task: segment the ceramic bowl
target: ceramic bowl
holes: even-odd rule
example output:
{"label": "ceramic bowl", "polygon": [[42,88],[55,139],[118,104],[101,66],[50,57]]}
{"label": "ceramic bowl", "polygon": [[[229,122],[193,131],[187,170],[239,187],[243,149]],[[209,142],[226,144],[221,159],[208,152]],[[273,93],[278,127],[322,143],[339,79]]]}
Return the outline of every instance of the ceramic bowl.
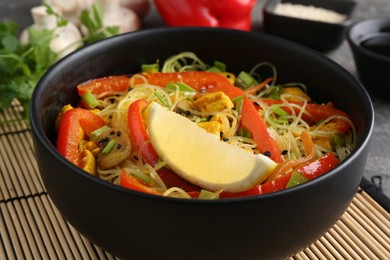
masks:
{"label": "ceramic bowl", "polygon": [[[43,182],[54,204],[69,223],[85,237],[103,249],[122,259],[284,259],[302,250],[318,239],[336,223],[345,211],[356,193],[364,171],[374,119],[372,104],[368,94],[358,80],[343,68],[319,53],[282,39],[260,33],[214,28],[184,28],[177,27],[146,30],[125,34],[104,40],[79,50],[60,61],[49,70],[39,82],[34,91],[31,104],[31,124],[36,156]],[[350,116],[356,127],[357,146],[351,155],[333,170],[309,182],[283,191],[252,197],[216,200],[176,199],[146,194],[123,188],[94,177],[75,166],[59,154],[56,149],[55,118],[63,104],[75,104],[78,99],[76,88],[78,84],[92,78],[138,72],[142,63],[151,63],[158,59],[163,60],[182,51],[192,51],[207,62],[221,60],[229,64],[229,70],[237,73],[241,70],[248,70],[260,61],[269,61],[277,68],[280,82],[301,82],[310,87],[310,95],[319,102],[331,101]]]}
{"label": "ceramic bowl", "polygon": [[[265,33],[281,37],[307,46],[321,52],[328,52],[337,48],[342,43],[345,38],[345,32],[350,22],[350,17],[356,4],[353,0],[349,0],[268,0],[263,8],[263,29]],[[277,7],[282,7],[281,11],[275,11]],[[337,12],[338,16],[333,13],[329,14],[329,12]],[[343,18],[339,17],[340,14]]]}
{"label": "ceramic bowl", "polygon": [[352,52],[358,75],[364,86],[368,89],[370,93],[374,94],[383,98],[390,99],[390,94],[387,87],[390,86],[390,79],[388,75],[390,68],[390,17],[376,17],[357,21],[350,26],[347,31],[347,39]]}

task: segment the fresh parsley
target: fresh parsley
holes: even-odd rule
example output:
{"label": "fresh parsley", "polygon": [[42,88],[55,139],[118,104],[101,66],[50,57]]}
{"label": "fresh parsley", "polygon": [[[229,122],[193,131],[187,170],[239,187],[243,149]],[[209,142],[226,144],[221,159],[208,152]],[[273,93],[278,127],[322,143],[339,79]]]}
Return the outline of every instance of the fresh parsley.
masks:
{"label": "fresh parsley", "polygon": [[[19,101],[23,108],[22,115],[28,122],[29,116],[29,108],[31,95],[36,85],[45,72],[56,62],[57,54],[52,51],[50,47],[51,40],[54,36],[54,30],[39,30],[32,28],[28,28],[29,44],[23,45],[19,42],[18,32],[19,26],[16,22],[10,21],[0,22],[0,111],[11,106],[14,100]],[[83,46],[105,38],[110,37],[119,33],[119,27],[115,26],[111,27],[103,27],[103,13],[99,5],[94,5],[90,12],[83,11],[80,17],[81,22],[88,31],[88,35],[79,46]],[[53,15],[57,18],[57,27],[66,26],[67,21],[54,11],[49,5],[45,4],[47,13]]]}

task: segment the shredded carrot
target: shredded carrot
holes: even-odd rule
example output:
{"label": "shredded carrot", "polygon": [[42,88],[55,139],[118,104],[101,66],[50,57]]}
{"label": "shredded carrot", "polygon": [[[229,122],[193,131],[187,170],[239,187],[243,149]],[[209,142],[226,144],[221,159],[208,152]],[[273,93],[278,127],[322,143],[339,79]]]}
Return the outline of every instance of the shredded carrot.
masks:
{"label": "shredded carrot", "polygon": [[250,94],[254,94],[264,88],[267,84],[273,80],[273,78],[271,77],[266,79],[265,80],[258,84],[253,86],[254,87],[251,87],[244,91],[244,92],[246,95]]}
{"label": "shredded carrot", "polygon": [[294,169],[302,166],[315,160],[315,149],[314,144],[309,133],[307,131],[303,131],[301,134],[301,139],[304,146],[304,151],[305,149],[306,156],[299,158],[295,160],[292,160],[281,163],[278,164],[272,173],[268,176],[266,181],[264,182],[268,182],[274,180],[279,177],[289,172]]}

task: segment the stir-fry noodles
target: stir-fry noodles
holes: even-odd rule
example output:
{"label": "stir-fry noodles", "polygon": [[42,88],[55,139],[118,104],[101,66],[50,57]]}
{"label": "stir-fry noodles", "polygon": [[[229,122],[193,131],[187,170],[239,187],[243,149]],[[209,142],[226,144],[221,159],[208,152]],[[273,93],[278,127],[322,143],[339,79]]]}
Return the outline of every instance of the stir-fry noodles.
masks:
{"label": "stir-fry noodles", "polygon": [[[251,71],[234,74],[229,72],[225,63],[216,60],[212,65],[206,64],[192,52],[184,52],[173,56],[161,63],[147,64],[142,65],[142,72],[132,75],[113,76],[91,80],[78,85],[78,91],[81,98],[77,108],[68,105],[64,106],[57,118],[58,139],[57,148],[67,159],[86,171],[106,181],[139,191],[168,197],[212,199],[245,196],[268,193],[292,187],[313,179],[335,167],[351,153],[355,146],[356,137],[354,125],[346,113],[334,107],[332,103],[316,104],[308,94],[307,87],[300,83],[277,83],[277,68],[267,62],[262,62],[254,66]],[[209,153],[232,149],[231,154],[244,149],[243,158],[256,158],[264,169],[261,173],[256,169],[237,174],[248,176],[258,174],[257,179],[246,185],[243,180],[232,180],[232,186],[209,184],[208,176],[203,177],[178,166],[183,160],[188,163],[203,164],[193,158],[201,156],[184,152],[188,158],[173,157],[164,150],[175,151],[176,147],[165,147],[160,141],[166,129],[149,130],[157,127],[157,119],[152,119],[152,114],[167,117],[167,125],[176,124],[180,127],[168,133],[172,146],[176,145],[175,138],[187,138],[186,128],[181,129],[175,115],[187,118],[210,138],[229,145],[222,148],[207,147]],[[209,157],[210,169],[229,164],[240,166],[240,162],[214,161]],[[191,128],[193,143],[200,143],[203,134]],[[261,70],[271,71],[271,76],[263,78]],[[215,182],[221,182],[226,176],[222,173]]]}

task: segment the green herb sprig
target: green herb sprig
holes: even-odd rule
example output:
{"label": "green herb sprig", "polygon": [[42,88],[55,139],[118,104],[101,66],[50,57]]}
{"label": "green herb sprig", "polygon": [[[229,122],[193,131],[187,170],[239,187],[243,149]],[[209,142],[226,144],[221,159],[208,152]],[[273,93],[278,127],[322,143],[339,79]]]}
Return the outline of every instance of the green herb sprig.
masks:
{"label": "green herb sprig", "polygon": [[[38,30],[31,27],[27,29],[29,39],[29,43],[25,45],[20,43],[18,35],[19,25],[13,21],[0,22],[0,111],[6,108],[11,107],[14,100],[18,100],[23,108],[21,114],[23,118],[29,121],[29,108],[31,95],[36,85],[45,72],[57,61],[57,54],[51,50],[50,45],[51,40],[55,37],[54,30]],[[83,11],[80,16],[81,23],[88,29],[88,36],[84,37],[79,45],[80,47],[108,37],[114,36],[119,33],[119,26],[103,27],[103,13],[99,5],[93,5],[91,12]],[[52,7],[44,3],[47,13],[56,17],[57,21],[57,28],[67,25],[68,21],[54,11]]]}

